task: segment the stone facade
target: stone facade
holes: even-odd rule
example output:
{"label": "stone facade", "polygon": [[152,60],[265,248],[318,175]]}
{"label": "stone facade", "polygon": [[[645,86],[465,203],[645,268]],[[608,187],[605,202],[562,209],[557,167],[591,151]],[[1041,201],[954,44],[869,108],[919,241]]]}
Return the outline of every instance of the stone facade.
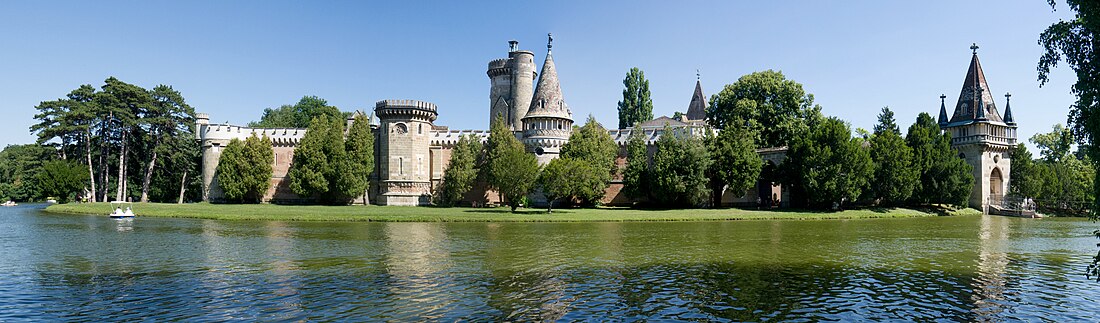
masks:
{"label": "stone facade", "polygon": [[1011,153],[1017,142],[1017,126],[1012,116],[1009,101],[1010,95],[1006,94],[1005,115],[1002,117],[997,108],[976,53],[977,45],[971,47],[973,54],[957,103],[951,118],[949,120],[944,100],[947,96],[941,95],[941,107],[938,121],[942,130],[951,135],[951,146],[959,151],[960,157],[973,167],[974,184],[969,201],[970,206],[988,213],[991,205],[998,205],[1008,191],[1011,171]]}
{"label": "stone facade", "polygon": [[429,148],[433,121],[438,117],[435,104],[414,100],[384,100],[376,103],[375,114],[380,121],[375,132],[377,149],[376,161],[379,167],[375,169],[379,189],[374,202],[380,205],[426,205],[430,203],[431,187],[431,157]]}

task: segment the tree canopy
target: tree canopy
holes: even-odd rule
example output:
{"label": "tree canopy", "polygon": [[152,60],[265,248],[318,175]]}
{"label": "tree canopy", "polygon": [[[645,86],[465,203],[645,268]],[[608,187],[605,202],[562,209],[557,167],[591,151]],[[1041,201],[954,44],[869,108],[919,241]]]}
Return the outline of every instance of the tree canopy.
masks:
{"label": "tree canopy", "polygon": [[495,121],[491,123],[491,130],[486,149],[486,160],[482,170],[486,175],[489,185],[500,193],[505,203],[509,205],[514,213],[534,186],[538,176],[539,168],[537,158],[532,154],[526,152],[524,145],[515,136],[498,116]]}
{"label": "tree canopy", "polygon": [[638,129],[632,129],[629,136],[626,149],[627,157],[627,164],[623,172],[623,193],[635,201],[649,197],[649,184],[651,180],[650,176],[648,150],[645,139],[644,130]]}
{"label": "tree canopy", "polygon": [[[323,203],[336,204],[346,204],[349,197],[339,186],[350,166],[347,159],[343,135],[343,124],[339,119],[327,116],[320,116],[313,119],[306,133],[295,150],[294,159],[288,174],[291,190],[303,198],[309,198]],[[349,178],[356,179],[362,174],[358,174]]]}
{"label": "tree canopy", "polygon": [[[583,174],[576,175],[585,177],[578,182],[591,183],[591,187],[584,187],[573,191],[573,196],[579,199],[584,205],[595,205],[602,199],[613,173],[617,170],[615,163],[619,148],[610,135],[608,131],[604,128],[590,115],[584,125],[573,131],[568,142],[562,146],[559,159],[571,159],[587,165],[576,170],[584,170]],[[575,167],[571,163],[569,167]]]}
{"label": "tree canopy", "polygon": [[746,125],[756,136],[755,147],[776,147],[789,145],[792,139],[797,138],[808,132],[811,126],[821,119],[820,106],[815,105],[813,95],[806,93],[801,84],[787,79],[781,72],[769,70],[744,75],[734,83],[725,86],[719,93],[712,96],[707,111],[708,122],[717,128],[722,129],[732,125]]}
{"label": "tree canopy", "polygon": [[695,136],[683,128],[673,129],[666,126],[661,137],[655,142],[656,150],[651,168],[649,187],[652,191],[652,198],[662,206],[671,207],[679,206],[694,207],[703,206],[708,200],[710,193],[708,185],[710,181],[707,175],[711,162],[709,154],[702,139]]}
{"label": "tree canopy", "polygon": [[893,116],[893,112],[884,107],[879,117],[879,122],[875,126],[875,133],[870,140],[870,152],[874,167],[874,176],[871,181],[871,195],[885,205],[895,206],[906,202],[910,197],[916,185],[920,170],[914,166],[914,159],[912,149],[906,145],[905,141],[901,136]]}
{"label": "tree canopy", "polygon": [[216,171],[216,178],[227,200],[248,203],[260,203],[269,186],[273,168],[274,156],[270,140],[265,135],[262,139],[253,135],[244,140],[234,139],[223,149]]}
{"label": "tree canopy", "polygon": [[316,96],[303,96],[295,105],[284,105],[274,109],[270,108],[265,109],[259,121],[249,123],[249,127],[272,128],[308,128],[313,119],[322,116],[332,117],[338,120],[342,120],[344,116],[336,107],[329,105],[327,101]]}
{"label": "tree canopy", "polygon": [[444,206],[452,206],[461,201],[464,195],[471,190],[475,182],[477,175],[476,162],[482,151],[483,145],[477,138],[471,135],[463,135],[455,145],[452,151],[448,166],[444,172],[443,181],[435,197],[437,204]]}
{"label": "tree canopy", "polygon": [[35,180],[41,197],[46,198],[52,197],[57,199],[59,203],[66,203],[72,200],[74,196],[78,195],[88,179],[89,175],[80,164],[73,162],[61,160],[53,160],[44,163],[35,177]]}
{"label": "tree canopy", "polygon": [[623,81],[624,86],[623,93],[623,100],[618,102],[618,111],[619,119],[618,128],[623,129],[631,127],[637,123],[648,121],[653,119],[653,104],[650,93],[648,80],[644,77],[644,72],[637,67],[633,67],[628,72]]}
{"label": "tree canopy", "polygon": [[764,163],[756,152],[753,140],[753,136],[745,126],[731,125],[719,131],[718,135],[709,139],[709,153],[713,161],[710,172],[720,184],[716,186],[715,204],[720,204],[721,190],[723,186],[733,192],[744,192],[755,185]]}
{"label": "tree canopy", "polygon": [[919,185],[915,187],[909,203],[917,205],[948,204],[958,206],[966,206],[974,184],[974,179],[971,166],[963,159],[959,157],[959,153],[950,146],[950,134],[941,132],[939,126],[929,113],[921,113],[914,124],[909,127],[906,136],[906,143],[913,151],[914,167],[919,170]]}
{"label": "tree canopy", "polygon": [[796,203],[806,202],[809,207],[823,209],[842,207],[847,203],[855,202],[869,186],[869,181],[873,174],[873,164],[868,150],[862,146],[862,140],[852,137],[850,128],[844,121],[831,116],[809,132],[807,136],[796,138],[789,149],[784,163],[791,173],[786,183],[800,188],[796,191],[804,196],[792,196]]}

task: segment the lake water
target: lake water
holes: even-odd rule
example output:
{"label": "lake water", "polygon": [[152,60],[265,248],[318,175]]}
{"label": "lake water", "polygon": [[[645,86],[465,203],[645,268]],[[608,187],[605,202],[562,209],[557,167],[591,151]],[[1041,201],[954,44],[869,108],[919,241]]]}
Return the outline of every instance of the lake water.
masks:
{"label": "lake water", "polygon": [[829,221],[762,221],[645,223],[312,223],[139,218],[128,224],[99,216],[53,215],[37,210],[43,206],[0,207],[0,321],[24,320],[109,321],[128,320],[273,321],[296,320],[415,321],[672,320],[749,321],[889,320],[998,321],[1003,320],[1100,321],[1100,285],[1082,275],[1097,242],[1090,234],[1100,224],[1074,219],[1022,219],[988,216]]}

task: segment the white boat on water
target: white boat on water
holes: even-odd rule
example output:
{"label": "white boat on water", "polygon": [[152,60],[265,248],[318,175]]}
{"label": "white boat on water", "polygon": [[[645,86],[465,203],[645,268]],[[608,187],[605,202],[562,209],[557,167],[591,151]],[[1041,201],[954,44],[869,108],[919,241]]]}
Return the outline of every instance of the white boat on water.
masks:
{"label": "white boat on water", "polygon": [[13,201],[9,200],[0,205],[8,207],[17,206],[18,204]]}
{"label": "white boat on water", "polygon": [[116,201],[109,202],[114,209],[114,211],[108,215],[110,218],[121,219],[131,219],[135,217],[135,214],[132,210],[132,202]]}

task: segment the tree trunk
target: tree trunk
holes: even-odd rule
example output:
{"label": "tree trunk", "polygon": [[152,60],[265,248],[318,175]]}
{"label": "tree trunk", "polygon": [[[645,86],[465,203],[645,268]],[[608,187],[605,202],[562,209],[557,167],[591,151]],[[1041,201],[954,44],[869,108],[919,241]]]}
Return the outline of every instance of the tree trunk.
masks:
{"label": "tree trunk", "polygon": [[121,142],[122,147],[119,153],[119,157],[118,182],[116,192],[116,201],[123,201],[123,194],[125,187],[125,169],[126,143],[126,135],[123,131]]}
{"label": "tree trunk", "polygon": [[152,175],[158,155],[156,149],[157,144],[153,144],[153,152],[143,177],[141,199],[140,197],[140,202],[144,203],[148,203],[148,194]]}
{"label": "tree trunk", "polygon": [[182,178],[179,192],[179,197],[177,203],[178,204],[183,204],[185,194],[186,190],[186,186],[188,171],[189,170],[185,169]]}
{"label": "tree trunk", "polygon": [[547,197],[548,202],[547,209],[547,214],[551,214],[552,212],[552,206],[554,199]]}
{"label": "tree trunk", "polygon": [[86,138],[85,147],[86,157],[89,174],[90,186],[89,202],[96,203],[96,180],[92,161],[91,142],[91,136],[90,130],[85,133]]}

